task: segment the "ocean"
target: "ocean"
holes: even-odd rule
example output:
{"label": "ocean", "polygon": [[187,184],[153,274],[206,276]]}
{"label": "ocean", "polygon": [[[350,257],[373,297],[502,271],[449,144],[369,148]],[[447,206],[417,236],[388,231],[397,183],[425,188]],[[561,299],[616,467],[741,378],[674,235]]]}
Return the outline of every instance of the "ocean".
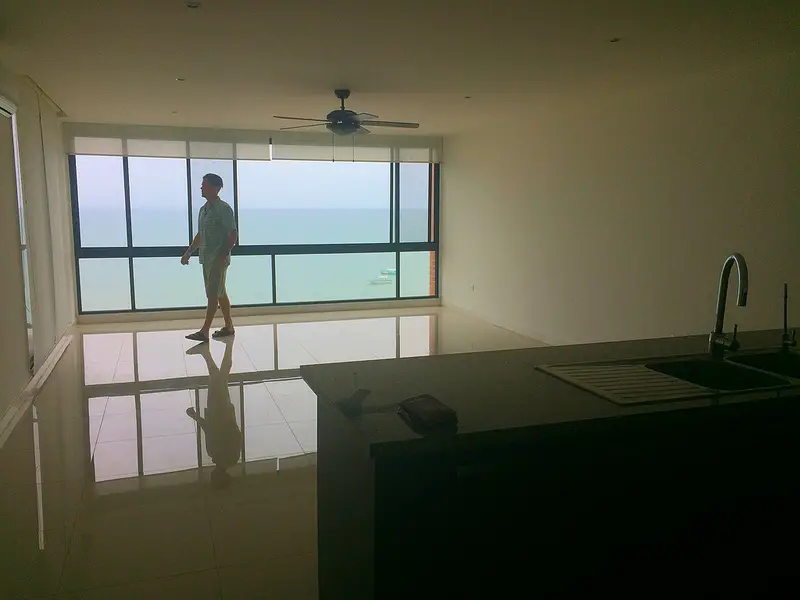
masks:
{"label": "ocean", "polygon": [[[285,303],[394,298],[396,293],[396,254],[390,253],[320,255],[280,255],[276,257],[276,286],[278,303]],[[388,209],[314,209],[242,208],[239,213],[239,240],[242,245],[378,243],[388,243],[390,223]],[[187,267],[180,264],[180,251],[174,257],[134,258],[133,269],[136,309],[199,307],[205,304],[201,269],[195,256]],[[79,259],[81,300],[83,312],[131,309],[128,259]],[[173,206],[158,208],[132,206],[132,232],[134,247],[171,246],[182,248],[189,244],[188,210]],[[228,275],[228,292],[234,305],[268,304],[273,300],[270,256],[233,256]],[[81,247],[126,247],[127,238],[124,205],[112,207],[82,206],[80,212]],[[399,266],[401,297],[431,296],[431,251],[402,253]],[[409,209],[400,212],[400,241],[405,242],[427,241],[427,210]],[[193,207],[193,222],[196,231],[197,207]]]}

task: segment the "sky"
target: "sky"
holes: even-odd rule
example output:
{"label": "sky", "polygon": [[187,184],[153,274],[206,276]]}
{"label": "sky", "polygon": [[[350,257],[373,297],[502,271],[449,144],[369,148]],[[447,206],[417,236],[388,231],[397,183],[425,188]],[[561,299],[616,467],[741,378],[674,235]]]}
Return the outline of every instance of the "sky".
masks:
{"label": "sky", "polygon": [[[238,196],[240,209],[389,209],[390,163],[358,163],[274,160],[270,161],[238,161]],[[177,158],[144,158],[132,157],[128,160],[132,207],[140,209],[185,209],[187,195],[186,160]],[[77,156],[79,206],[89,208],[117,208],[124,205],[124,188],[121,157]],[[401,169],[401,208],[406,209],[423,209],[427,207],[428,164],[402,164]],[[191,168],[193,212],[198,211],[204,200],[198,195],[202,176],[210,172],[218,173],[226,184],[219,196],[232,204],[233,162],[229,160],[191,159]]]}

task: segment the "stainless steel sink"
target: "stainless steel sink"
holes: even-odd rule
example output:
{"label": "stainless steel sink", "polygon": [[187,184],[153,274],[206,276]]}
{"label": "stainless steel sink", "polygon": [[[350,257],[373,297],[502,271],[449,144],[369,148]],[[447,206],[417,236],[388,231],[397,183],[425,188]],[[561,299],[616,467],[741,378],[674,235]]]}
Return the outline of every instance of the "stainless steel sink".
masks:
{"label": "stainless steel sink", "polygon": [[620,405],[627,405],[678,401],[732,393],[779,389],[791,387],[795,382],[748,367],[710,358],[705,355],[666,358],[587,363],[567,365],[547,365],[536,367],[541,371]]}
{"label": "stainless steel sink", "polygon": [[742,355],[729,358],[730,362],[755,368],[764,371],[796,379],[800,379],[800,354],[786,351],[772,351],[768,352]]}
{"label": "stainless steel sink", "polygon": [[647,364],[647,368],[708,389],[720,392],[736,392],[751,391],[791,386],[791,382],[776,376],[752,369],[747,368],[725,361],[701,358],[684,360],[672,360],[655,362]]}

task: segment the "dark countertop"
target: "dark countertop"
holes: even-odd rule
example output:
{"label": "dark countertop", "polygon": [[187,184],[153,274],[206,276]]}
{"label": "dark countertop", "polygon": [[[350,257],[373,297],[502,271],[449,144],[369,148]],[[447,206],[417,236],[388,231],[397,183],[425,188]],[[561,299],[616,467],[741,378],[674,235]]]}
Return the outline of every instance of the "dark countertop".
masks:
{"label": "dark countertop", "polygon": [[[318,397],[331,411],[350,422],[354,435],[362,436],[373,455],[426,450],[445,444],[472,442],[494,438],[501,433],[506,440],[548,426],[572,426],[589,421],[750,401],[800,394],[800,390],[760,392],[629,406],[621,406],[536,370],[537,365],[636,359],[701,354],[706,351],[707,335],[687,337],[550,347],[387,360],[303,366],[300,373]],[[410,429],[393,409],[401,400],[423,393],[431,394],[458,412],[459,432],[454,438],[424,438]],[[780,330],[739,333],[743,352],[779,346]],[[361,416],[345,416],[336,404],[338,400],[351,396],[356,389],[369,390]]]}

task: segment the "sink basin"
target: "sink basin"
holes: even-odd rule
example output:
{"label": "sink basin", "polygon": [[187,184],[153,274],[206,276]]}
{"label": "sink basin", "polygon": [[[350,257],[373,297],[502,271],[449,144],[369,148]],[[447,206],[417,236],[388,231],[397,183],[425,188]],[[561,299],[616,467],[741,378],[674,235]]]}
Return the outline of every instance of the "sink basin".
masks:
{"label": "sink basin", "polygon": [[773,352],[738,356],[728,359],[732,362],[752,367],[773,373],[794,378],[800,379],[800,355],[793,353],[777,351]]}
{"label": "sink basin", "polygon": [[746,391],[785,387],[792,384],[788,381],[779,377],[726,362],[701,358],[677,360],[650,363],[645,365],[648,369],[697,385],[713,390],[722,391]]}

